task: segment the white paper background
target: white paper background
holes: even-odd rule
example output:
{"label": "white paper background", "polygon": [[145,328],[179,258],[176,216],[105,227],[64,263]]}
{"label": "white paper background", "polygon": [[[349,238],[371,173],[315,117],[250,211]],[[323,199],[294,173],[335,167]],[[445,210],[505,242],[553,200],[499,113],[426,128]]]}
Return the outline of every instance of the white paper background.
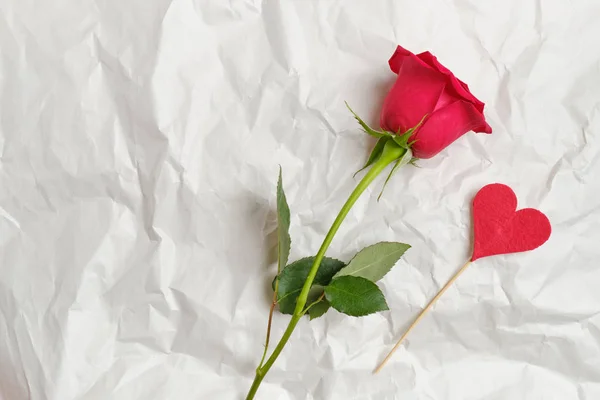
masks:
{"label": "white paper background", "polygon": [[[431,50],[487,103],[486,114],[494,135],[466,135],[434,159],[400,170],[377,203],[381,179],[360,199],[336,237],[328,255],[348,260],[359,248],[383,240],[406,241],[414,246],[381,284],[392,311],[356,320],[332,311],[315,322],[302,321],[259,392],[259,399],[547,400],[600,399],[600,179],[600,51],[600,4],[596,0],[298,1],[87,0],[73,1],[3,0],[0,5],[0,396],[4,400],[125,400],[242,399],[250,384],[264,341],[275,247],[275,188],[278,164],[284,168],[284,184],[292,212],[292,260],[315,253],[333,218],[356,182],[352,177],[372,146],[343,105],[345,99],[372,124],[393,76],[386,63],[398,43],[416,52]],[[521,206],[540,208],[550,217],[554,230],[550,242],[534,252],[479,260],[448,292],[379,376],[370,373],[416,314],[469,255],[470,199],[483,184],[500,181],[514,187]],[[289,318],[276,314],[273,336],[279,337]]]}

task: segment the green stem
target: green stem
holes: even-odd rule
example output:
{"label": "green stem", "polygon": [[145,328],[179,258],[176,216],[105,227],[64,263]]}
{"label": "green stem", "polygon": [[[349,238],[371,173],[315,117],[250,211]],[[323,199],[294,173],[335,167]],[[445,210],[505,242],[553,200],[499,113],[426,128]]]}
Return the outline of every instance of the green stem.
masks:
{"label": "green stem", "polygon": [[296,326],[305,312],[305,307],[310,289],[314,280],[321,262],[327,250],[340,226],[350,210],[360,196],[370,184],[391,162],[395,161],[404,155],[406,150],[390,140],[386,144],[380,158],[373,164],[371,169],[364,176],[353,191],[343,206],[328,232],[315,258],[300,294],[297,300],[295,309],[289,324],[273,352],[267,361],[256,369],[256,375],[253,383],[247,395],[246,400],[253,400],[260,384],[271,367],[280,354],[290,337]]}
{"label": "green stem", "polygon": [[291,320],[283,335],[273,352],[269,358],[262,367],[257,368],[255,378],[251,387],[247,395],[246,400],[253,400],[258,388],[264,377],[276,360],[280,354],[291,335],[297,324],[303,316],[301,315],[293,315]]}
{"label": "green stem", "polygon": [[312,307],[324,299],[325,295],[324,291],[315,301],[310,304],[304,309],[302,313],[303,315],[307,313],[310,309]]}

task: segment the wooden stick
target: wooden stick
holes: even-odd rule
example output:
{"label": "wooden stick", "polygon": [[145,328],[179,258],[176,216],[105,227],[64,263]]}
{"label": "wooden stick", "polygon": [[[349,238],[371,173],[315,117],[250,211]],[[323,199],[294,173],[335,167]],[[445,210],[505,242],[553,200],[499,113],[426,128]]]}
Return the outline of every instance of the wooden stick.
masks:
{"label": "wooden stick", "polygon": [[471,263],[471,261],[467,261],[455,274],[436,295],[421,312],[414,321],[408,328],[392,349],[378,367],[374,370],[374,374],[379,373],[386,363],[387,363],[394,353],[400,346],[404,340],[413,329],[424,316],[432,307],[437,301],[446,291],[458,278],[466,269]]}

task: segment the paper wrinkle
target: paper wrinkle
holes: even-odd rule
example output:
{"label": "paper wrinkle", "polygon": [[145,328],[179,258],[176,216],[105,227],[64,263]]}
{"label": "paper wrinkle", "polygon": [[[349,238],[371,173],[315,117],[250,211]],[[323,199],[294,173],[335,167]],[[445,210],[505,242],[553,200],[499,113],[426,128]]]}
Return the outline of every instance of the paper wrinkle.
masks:
{"label": "paper wrinkle", "polygon": [[[380,284],[391,311],[357,320],[332,311],[316,321],[303,320],[261,387],[258,398],[273,399],[535,400],[600,399],[600,273],[597,248],[600,237],[600,149],[595,133],[599,130],[600,54],[600,9],[594,1],[483,2],[456,0],[431,7],[405,0],[363,3],[246,1],[220,2],[181,0],[36,4],[12,0],[3,3],[0,25],[0,266],[0,400],[121,400],[240,399],[247,392],[262,352],[275,265],[275,188],[279,164],[291,212],[292,261],[315,254],[336,213],[359,180],[351,175],[361,167],[374,143],[361,132],[343,102],[375,126],[382,101],[395,77],[386,64],[397,43],[415,52],[430,50],[483,100],[493,135],[465,135],[436,157],[398,171],[377,202],[383,179],[376,181],[356,203],[326,254],[347,261],[360,249],[380,241],[402,241],[413,246]],[[471,200],[479,188],[496,181],[513,187],[521,207],[537,207],[549,216],[554,231],[548,243],[532,253],[485,258],[474,263],[421,322],[382,373],[373,377],[372,370],[435,293],[470,256]],[[290,316],[274,315],[272,345],[282,334]]]}

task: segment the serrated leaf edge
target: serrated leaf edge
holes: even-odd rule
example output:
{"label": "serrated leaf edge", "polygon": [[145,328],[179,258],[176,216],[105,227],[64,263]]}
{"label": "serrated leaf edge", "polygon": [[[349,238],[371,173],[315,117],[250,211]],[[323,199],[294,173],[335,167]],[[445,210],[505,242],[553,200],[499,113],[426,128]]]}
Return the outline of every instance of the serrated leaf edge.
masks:
{"label": "serrated leaf edge", "polygon": [[[291,215],[283,187],[282,176],[282,169],[279,165],[279,173],[277,187],[277,218],[278,222],[277,227],[278,231],[277,235],[278,239],[278,276],[281,271],[286,266],[289,259],[289,252],[291,248],[291,238],[289,234],[289,228]],[[287,245],[287,254],[282,255],[282,243],[280,242],[282,225],[281,220],[282,213],[287,213],[287,228],[283,235],[287,238],[288,247]],[[280,209],[280,205],[284,206],[284,209]]]}

